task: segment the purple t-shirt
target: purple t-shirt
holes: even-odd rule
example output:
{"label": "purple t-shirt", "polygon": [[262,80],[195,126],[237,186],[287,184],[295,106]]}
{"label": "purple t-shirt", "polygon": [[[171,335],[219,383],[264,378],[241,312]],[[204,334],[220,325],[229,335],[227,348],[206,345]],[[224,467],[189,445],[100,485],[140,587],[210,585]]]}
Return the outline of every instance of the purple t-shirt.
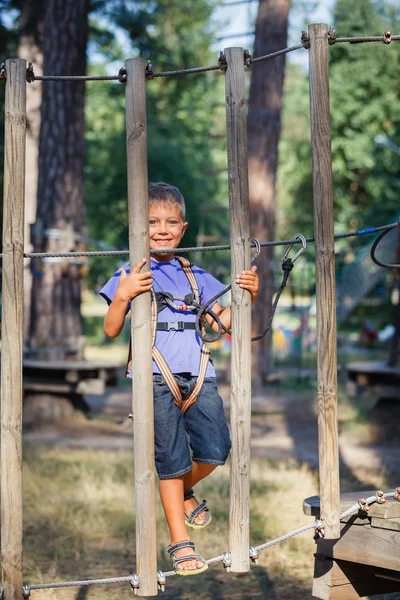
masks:
{"label": "purple t-shirt", "polygon": [[[190,373],[194,376],[199,375],[200,357],[202,342],[195,330],[187,330],[179,331],[171,330],[169,331],[157,331],[155,344],[165,359],[173,373]],[[175,258],[168,262],[158,262],[151,258],[151,266],[154,292],[162,291],[170,293],[175,297],[183,297],[192,291],[188,280],[178,260]],[[211,275],[199,267],[192,265],[192,270],[197,282],[201,304],[205,302],[223,290],[225,286]],[[158,314],[158,322],[195,321],[195,312],[177,310],[168,306]],[[110,304],[118,287],[120,274],[118,270],[98,293]],[[215,370],[210,361],[206,373],[206,377],[215,377]],[[153,373],[159,373],[159,369],[153,359]],[[129,264],[125,264],[123,268],[129,274]],[[181,306],[181,300],[174,300],[175,305]]]}

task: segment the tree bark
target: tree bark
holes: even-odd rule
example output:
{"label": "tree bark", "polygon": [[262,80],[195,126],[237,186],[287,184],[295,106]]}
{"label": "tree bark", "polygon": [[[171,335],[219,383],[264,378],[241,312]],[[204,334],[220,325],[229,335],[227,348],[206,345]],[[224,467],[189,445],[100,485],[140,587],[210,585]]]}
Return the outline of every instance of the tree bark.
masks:
{"label": "tree bark", "polygon": [[[285,55],[255,65],[252,69],[249,102],[248,125],[249,177],[251,225],[251,235],[261,240],[273,240],[275,232],[275,220],[276,204],[275,195],[276,173],[278,161],[278,146],[281,127],[281,117],[285,63]],[[287,40],[288,16],[292,0],[260,0],[256,25],[254,53],[255,57],[268,54],[286,46]],[[260,292],[259,301],[253,306],[253,333],[259,333],[264,327],[268,319],[274,288],[273,276],[271,267],[272,249],[264,249],[257,263],[260,280]],[[271,333],[252,346],[252,363],[253,389],[262,386],[272,368],[271,345]]]}
{"label": "tree bark", "polygon": [[[74,250],[82,233],[85,215],[84,192],[84,111],[85,91],[84,82],[48,81],[42,83],[42,99],[39,150],[38,202],[32,242],[35,251],[62,252]],[[69,358],[82,358],[81,292],[79,263],[74,264],[61,259],[35,260],[31,262],[33,278],[29,348],[36,357],[60,359]],[[88,0],[48,0],[44,15],[43,38],[43,70],[45,75],[81,75],[86,73],[86,50],[88,34]]]}
{"label": "tree bark", "polygon": [[[35,220],[36,215],[38,173],[38,155],[40,124],[40,110],[42,98],[42,86],[40,82],[32,82],[27,85],[26,103],[27,115],[26,144],[25,225],[24,239],[26,251],[32,251],[30,236],[30,229]],[[24,0],[18,25],[21,32],[19,40],[18,56],[33,64],[35,75],[43,75],[42,35],[43,31],[43,0]],[[24,340],[29,334],[32,276],[29,266],[31,261],[26,259],[24,269]]]}

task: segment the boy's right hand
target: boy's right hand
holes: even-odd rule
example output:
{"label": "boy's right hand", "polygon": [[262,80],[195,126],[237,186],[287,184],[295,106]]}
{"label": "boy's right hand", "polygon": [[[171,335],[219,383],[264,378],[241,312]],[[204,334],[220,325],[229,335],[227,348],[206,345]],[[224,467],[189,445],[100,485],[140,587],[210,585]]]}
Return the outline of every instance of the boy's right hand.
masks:
{"label": "boy's right hand", "polygon": [[151,290],[152,286],[151,271],[140,273],[141,268],[145,265],[147,259],[142,259],[133,269],[128,276],[126,272],[123,268],[119,268],[120,275],[120,279],[116,294],[120,300],[125,302],[131,300],[132,300],[140,294]]}

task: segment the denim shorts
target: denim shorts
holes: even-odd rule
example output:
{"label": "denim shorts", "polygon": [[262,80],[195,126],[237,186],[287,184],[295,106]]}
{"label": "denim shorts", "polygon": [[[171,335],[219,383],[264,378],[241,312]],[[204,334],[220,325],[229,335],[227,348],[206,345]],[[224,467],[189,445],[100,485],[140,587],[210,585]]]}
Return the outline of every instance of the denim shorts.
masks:
{"label": "denim shorts", "polygon": [[[157,472],[160,479],[167,479],[181,476],[192,470],[192,461],[217,465],[224,465],[231,449],[231,443],[222,401],[219,395],[215,378],[205,378],[204,383],[196,401],[183,414],[174,402],[173,395],[161,374],[153,374],[154,412],[155,434],[155,459]],[[187,395],[193,388],[198,378],[188,374],[174,374],[183,396]]]}

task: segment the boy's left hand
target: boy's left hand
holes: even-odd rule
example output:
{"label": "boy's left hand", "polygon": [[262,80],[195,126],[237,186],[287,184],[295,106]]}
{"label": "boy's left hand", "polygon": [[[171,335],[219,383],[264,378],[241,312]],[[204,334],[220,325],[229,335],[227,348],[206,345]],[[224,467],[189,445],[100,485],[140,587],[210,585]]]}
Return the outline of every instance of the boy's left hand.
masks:
{"label": "boy's left hand", "polygon": [[253,266],[250,271],[244,271],[239,274],[236,279],[236,282],[241,288],[246,289],[251,293],[251,300],[253,304],[258,297],[259,287],[259,278],[256,272],[258,267]]}

